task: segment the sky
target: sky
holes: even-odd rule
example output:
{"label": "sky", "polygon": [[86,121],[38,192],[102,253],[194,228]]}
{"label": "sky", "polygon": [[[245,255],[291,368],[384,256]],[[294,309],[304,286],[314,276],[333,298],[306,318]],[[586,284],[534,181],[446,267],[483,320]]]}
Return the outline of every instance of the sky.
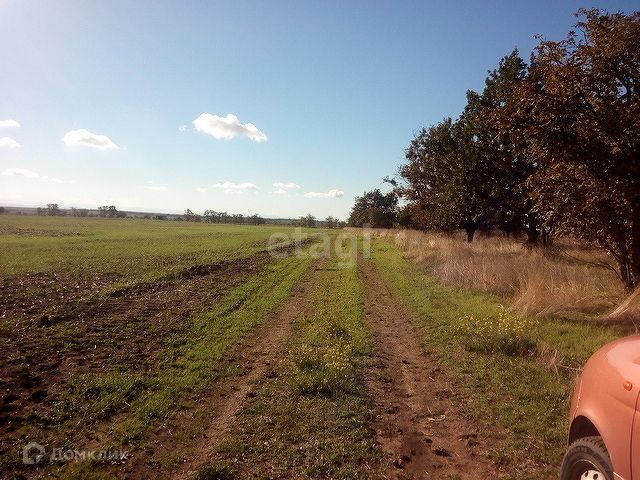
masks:
{"label": "sky", "polygon": [[372,188],[386,188],[381,179],[397,172],[409,142],[421,128],[462,112],[467,89],[481,90],[488,71],[516,47],[527,60],[539,33],[551,40],[562,39],[577,19],[572,14],[580,7],[598,7],[627,12],[640,9],[640,1],[604,1],[588,4],[571,1],[314,1],[80,1],[0,0],[0,206],[38,206],[48,203],[88,208],[111,203],[124,210],[180,213],[187,208],[200,213],[207,209],[272,217],[296,217],[309,213],[319,217],[347,218],[355,197]]}

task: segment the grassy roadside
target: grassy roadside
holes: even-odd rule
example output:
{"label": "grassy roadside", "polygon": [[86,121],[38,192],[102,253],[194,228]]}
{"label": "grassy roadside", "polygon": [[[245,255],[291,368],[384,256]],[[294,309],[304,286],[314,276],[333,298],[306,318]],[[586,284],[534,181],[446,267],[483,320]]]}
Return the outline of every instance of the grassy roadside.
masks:
{"label": "grassy roadside", "polygon": [[[130,450],[144,445],[145,436],[151,428],[169,416],[180,404],[181,399],[189,397],[225,375],[217,366],[226,350],[259,324],[283,302],[314,260],[308,256],[289,256],[267,266],[264,271],[227,293],[213,311],[203,313],[190,320],[191,326],[181,338],[167,339],[167,349],[162,353],[160,366],[153,373],[116,369],[105,372],[81,374],[72,379],[71,387],[59,404],[61,419],[67,418],[55,428],[56,433],[67,432],[66,442],[57,447],[83,448],[84,432],[96,425],[108,423],[109,430],[101,444],[92,448],[125,448]],[[52,467],[52,471],[61,478],[106,478],[107,473],[96,470],[96,466],[89,461]],[[23,428],[22,437],[46,440],[48,431],[40,431],[33,424]],[[19,457],[13,456],[6,461],[12,462]],[[78,424],[82,430],[73,433]]]}
{"label": "grassy roadside", "polygon": [[575,371],[597,348],[621,334],[611,329],[592,325],[552,321],[537,321],[515,316],[506,311],[494,297],[471,293],[444,286],[403,258],[402,253],[390,241],[374,240],[371,258],[379,269],[381,276],[392,285],[401,297],[417,314],[425,345],[435,354],[459,385],[465,385],[469,398],[469,415],[488,425],[502,425],[511,434],[500,451],[494,453],[505,466],[514,466],[512,478],[540,478],[541,473],[551,478],[556,474],[565,446],[568,404],[575,377]]}
{"label": "grassy roadside", "polygon": [[376,448],[375,433],[368,427],[371,411],[361,375],[371,346],[371,339],[362,319],[363,292],[356,266],[338,269],[338,259],[334,259],[319,273],[319,280],[312,295],[307,314],[297,319],[293,326],[294,335],[289,342],[287,352],[270,377],[263,382],[250,402],[240,413],[236,427],[229,441],[222,445],[218,462],[201,469],[198,479],[222,478],[226,475],[236,478],[332,478],[350,479],[374,477],[379,454]]}

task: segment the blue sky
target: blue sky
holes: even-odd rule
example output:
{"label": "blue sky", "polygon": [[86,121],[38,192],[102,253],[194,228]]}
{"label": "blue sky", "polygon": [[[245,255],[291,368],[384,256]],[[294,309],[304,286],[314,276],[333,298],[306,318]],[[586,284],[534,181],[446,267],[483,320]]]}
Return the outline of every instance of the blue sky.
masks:
{"label": "blue sky", "polygon": [[[122,209],[179,212],[187,208],[200,212],[206,209],[292,218],[309,212],[321,218],[332,215],[345,220],[357,194],[382,185],[381,178],[396,172],[403,159],[403,151],[416,131],[447,116],[456,116],[463,109],[466,89],[481,89],[488,70],[516,46],[527,60],[538,33],[559,40],[575,22],[572,12],[587,4],[570,1],[423,1],[419,2],[327,1],[130,2],[0,0],[0,205],[40,205],[54,201],[64,206],[93,207],[112,203]],[[609,1],[595,5],[628,12],[640,7],[639,2]]]}

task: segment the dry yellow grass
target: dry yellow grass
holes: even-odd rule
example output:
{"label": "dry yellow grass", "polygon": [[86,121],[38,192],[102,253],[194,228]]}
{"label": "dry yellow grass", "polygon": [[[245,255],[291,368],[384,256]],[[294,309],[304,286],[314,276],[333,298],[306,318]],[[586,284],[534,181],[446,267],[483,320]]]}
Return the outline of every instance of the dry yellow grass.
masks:
{"label": "dry yellow grass", "polygon": [[624,290],[614,271],[604,265],[612,265],[606,253],[568,239],[559,239],[551,249],[528,248],[520,241],[497,234],[490,236],[479,236],[470,244],[460,235],[446,235],[409,230],[370,230],[374,235],[392,238],[408,257],[446,284],[478,292],[503,296],[513,311],[529,315],[582,317],[605,314],[613,310],[624,298]]}
{"label": "dry yellow grass", "polygon": [[[612,312],[607,317],[608,319],[618,321],[635,321],[640,318],[640,287],[639,287]],[[638,327],[637,322],[635,327]]]}

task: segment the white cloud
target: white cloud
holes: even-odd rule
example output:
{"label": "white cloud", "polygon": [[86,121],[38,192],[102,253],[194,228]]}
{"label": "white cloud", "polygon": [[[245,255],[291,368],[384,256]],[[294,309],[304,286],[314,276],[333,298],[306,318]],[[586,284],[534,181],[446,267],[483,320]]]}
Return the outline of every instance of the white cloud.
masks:
{"label": "white cloud", "polygon": [[187,130],[187,125],[181,125],[178,127],[178,131],[180,132],[183,132]]}
{"label": "white cloud", "polygon": [[40,177],[42,180],[54,183],[69,183],[71,182],[66,182],[58,178],[54,177],[41,176],[43,177]]}
{"label": "white cloud", "polygon": [[20,125],[17,121],[13,120],[1,120],[0,123],[0,128],[15,128],[20,127]]}
{"label": "white cloud", "polygon": [[202,193],[206,193],[206,188],[201,187],[197,187],[196,190],[197,192]]}
{"label": "white cloud", "polygon": [[79,129],[77,130],[73,130],[66,133],[62,140],[67,146],[76,146],[76,145],[105,150],[116,150],[120,148],[108,136],[92,133],[85,129]]}
{"label": "white cloud", "polygon": [[279,195],[288,195],[288,191],[283,189],[279,189],[275,191],[272,193]]}
{"label": "white cloud", "polygon": [[228,114],[224,117],[214,115],[207,113],[203,113],[193,121],[193,123],[197,131],[210,135],[217,139],[230,140],[238,136],[244,136],[257,142],[262,142],[267,140],[267,136],[254,125],[250,123],[242,124],[237,116],[233,114]]}
{"label": "white cloud", "polygon": [[169,189],[165,186],[159,185],[149,185],[145,186],[146,189],[154,191],[166,191]]}
{"label": "white cloud", "polygon": [[35,172],[27,169],[13,167],[7,169],[2,172],[2,175],[6,176],[21,177],[32,179],[38,179],[49,182],[56,183],[66,183],[62,180],[54,177],[42,176]]}
{"label": "white cloud", "polygon": [[13,139],[9,137],[4,137],[0,138],[0,148],[18,148],[21,146],[18,142]]}
{"label": "white cloud", "polygon": [[305,197],[312,198],[339,198],[344,196],[344,192],[339,190],[333,189],[326,192],[308,192],[304,194]]}
{"label": "white cloud", "polygon": [[40,176],[36,172],[26,169],[16,168],[15,167],[4,170],[2,174],[6,176],[20,176],[28,178],[37,178]]}
{"label": "white cloud", "polygon": [[255,184],[248,182],[238,183],[227,181],[223,183],[217,183],[212,186],[215,188],[222,189],[226,193],[241,193],[246,190],[257,190],[257,186]]}
{"label": "white cloud", "polygon": [[282,182],[277,182],[272,184],[274,188],[275,187],[279,189],[289,190],[292,189],[297,189],[302,188],[297,184],[293,182],[286,183]]}

